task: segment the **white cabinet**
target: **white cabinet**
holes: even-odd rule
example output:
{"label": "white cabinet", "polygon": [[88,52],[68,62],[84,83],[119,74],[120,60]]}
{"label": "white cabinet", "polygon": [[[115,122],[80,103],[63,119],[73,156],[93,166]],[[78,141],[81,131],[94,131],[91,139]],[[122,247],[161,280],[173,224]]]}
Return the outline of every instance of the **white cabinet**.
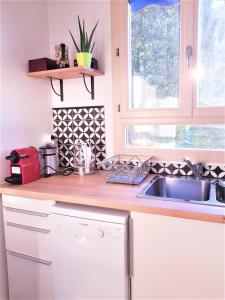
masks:
{"label": "white cabinet", "polygon": [[[225,299],[225,225],[217,223],[142,213],[131,212],[132,228],[132,258],[133,263],[132,270],[132,300],[162,300],[169,299],[173,300],[220,299]],[[52,271],[54,263],[52,257],[50,235],[51,228],[49,220],[51,208],[55,201],[46,201],[20,197],[16,197],[3,195],[3,207],[6,244],[10,299],[37,300],[47,300],[54,299],[53,292],[53,276]],[[109,257],[115,254],[109,253]]]}
{"label": "white cabinet", "polygon": [[50,227],[49,220],[50,210],[55,201],[45,201],[28,198],[3,195],[3,208],[5,235],[7,259],[9,290],[9,298],[14,300],[19,299],[36,300],[53,299],[53,289],[52,258],[50,242]]}
{"label": "white cabinet", "polygon": [[7,251],[7,264],[8,268],[9,290],[9,298],[14,300],[18,299],[25,300],[35,300],[33,299],[48,300],[53,299],[52,285],[51,268],[51,262],[31,257],[10,251]]}
{"label": "white cabinet", "polygon": [[148,299],[174,299],[184,300],[203,299],[225,299],[225,225],[223,224],[171,217],[132,212],[131,215],[133,222],[133,266],[132,289],[133,300]]}
{"label": "white cabinet", "polygon": [[47,260],[51,260],[52,255],[51,254],[50,244],[49,240],[49,236],[50,230],[42,229],[24,225],[11,222],[5,222],[4,226],[5,228],[5,240],[6,250],[8,250],[34,257],[35,257]]}

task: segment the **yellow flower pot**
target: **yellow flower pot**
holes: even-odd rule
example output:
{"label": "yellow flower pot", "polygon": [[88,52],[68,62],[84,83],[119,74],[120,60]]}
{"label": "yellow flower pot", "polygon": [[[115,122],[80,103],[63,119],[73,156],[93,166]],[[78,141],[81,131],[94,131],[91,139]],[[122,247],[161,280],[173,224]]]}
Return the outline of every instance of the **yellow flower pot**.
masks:
{"label": "yellow flower pot", "polygon": [[91,67],[92,53],[84,52],[78,52],[80,53],[76,53],[76,57],[78,66],[83,67]]}

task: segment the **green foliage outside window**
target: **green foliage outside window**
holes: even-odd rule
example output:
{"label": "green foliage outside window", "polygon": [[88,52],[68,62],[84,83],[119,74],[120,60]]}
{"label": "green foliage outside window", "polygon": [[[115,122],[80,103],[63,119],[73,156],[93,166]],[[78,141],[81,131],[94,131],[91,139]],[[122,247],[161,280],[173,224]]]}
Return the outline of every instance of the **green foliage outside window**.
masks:
{"label": "green foliage outside window", "polygon": [[132,67],[133,74],[139,74],[146,79],[148,83],[156,89],[156,94],[157,98],[174,97],[178,97],[179,87],[179,66],[180,48],[179,46],[180,42],[179,38],[180,34],[180,30],[179,5],[167,6],[150,5],[131,15],[131,31]]}

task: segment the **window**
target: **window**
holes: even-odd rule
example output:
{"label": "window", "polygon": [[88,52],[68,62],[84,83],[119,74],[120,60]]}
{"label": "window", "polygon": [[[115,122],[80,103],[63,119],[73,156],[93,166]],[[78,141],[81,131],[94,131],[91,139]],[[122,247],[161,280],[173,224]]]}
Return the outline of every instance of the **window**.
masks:
{"label": "window", "polygon": [[141,148],[176,149],[221,149],[221,150],[225,149],[225,131],[224,126],[218,125],[154,125],[144,124],[134,125],[133,124],[126,127],[127,132],[126,136],[127,138],[126,143],[127,147],[132,148],[136,148],[143,147]]}
{"label": "window", "polygon": [[198,74],[198,106],[201,107],[225,106],[225,1],[223,0],[210,1],[206,0],[201,0],[199,3],[199,8],[198,27],[199,31],[198,38],[198,68],[197,66]]}
{"label": "window", "polygon": [[124,1],[112,1],[112,44],[113,50],[119,47],[119,57],[113,53],[113,78],[116,122],[115,129],[116,136],[115,151],[119,153],[147,153],[162,157],[168,157],[168,153],[175,153],[188,155],[197,159],[205,157],[211,161],[224,161],[225,135],[224,117],[225,113],[225,0],[132,0]]}
{"label": "window", "polygon": [[179,106],[179,73],[180,51],[180,8],[179,1],[174,5],[168,6],[152,5],[148,5],[141,9],[131,13],[130,28],[131,26],[131,57],[132,71],[131,84],[130,107],[135,109],[138,108],[175,108]]}

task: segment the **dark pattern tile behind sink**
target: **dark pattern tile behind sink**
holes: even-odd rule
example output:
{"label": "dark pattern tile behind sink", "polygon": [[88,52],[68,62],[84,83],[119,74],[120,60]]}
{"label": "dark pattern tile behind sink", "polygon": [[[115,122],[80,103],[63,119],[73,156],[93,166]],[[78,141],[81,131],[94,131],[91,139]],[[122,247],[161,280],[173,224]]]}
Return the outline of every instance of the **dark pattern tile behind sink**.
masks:
{"label": "dark pattern tile behind sink", "polygon": [[205,164],[203,170],[204,173],[203,174],[204,177],[211,178],[211,177],[221,179],[225,179],[225,165],[208,164]]}
{"label": "dark pattern tile behind sink", "polygon": [[101,161],[105,158],[106,154],[105,126],[105,117],[104,106],[90,106],[86,107],[79,107],[57,108],[53,108],[53,129],[54,135],[65,145],[59,144],[59,163],[60,167],[64,167],[73,166],[73,154],[74,144],[79,141],[87,142],[87,143],[91,144],[94,157],[93,160],[96,162]]}
{"label": "dark pattern tile behind sink", "polygon": [[[190,176],[194,174],[192,172],[185,162],[165,162],[153,161],[152,160],[151,165],[150,173],[163,175],[184,176]],[[206,178],[210,178],[225,179],[225,165],[211,164],[204,164],[203,167],[203,177]]]}

